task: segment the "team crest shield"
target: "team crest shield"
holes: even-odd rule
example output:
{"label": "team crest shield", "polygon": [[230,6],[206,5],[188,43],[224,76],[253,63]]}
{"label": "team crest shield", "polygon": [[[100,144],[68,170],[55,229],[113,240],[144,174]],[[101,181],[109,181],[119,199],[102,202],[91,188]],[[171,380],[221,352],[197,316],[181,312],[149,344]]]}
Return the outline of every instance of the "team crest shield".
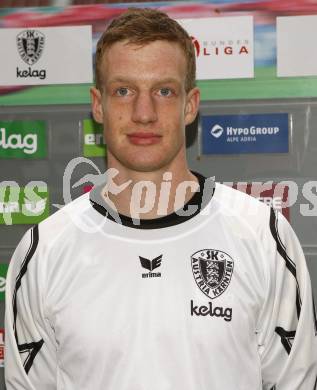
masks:
{"label": "team crest shield", "polygon": [[212,299],[221,295],[227,288],[230,282],[233,271],[234,263],[233,259],[225,252],[213,249],[204,249],[196,252],[191,256],[192,270],[197,285],[203,293]]}
{"label": "team crest shield", "polygon": [[43,51],[45,42],[45,38],[44,34],[39,31],[35,30],[25,30],[17,35],[17,45],[18,51],[23,61],[32,66],[32,65],[36,63],[41,56]]}

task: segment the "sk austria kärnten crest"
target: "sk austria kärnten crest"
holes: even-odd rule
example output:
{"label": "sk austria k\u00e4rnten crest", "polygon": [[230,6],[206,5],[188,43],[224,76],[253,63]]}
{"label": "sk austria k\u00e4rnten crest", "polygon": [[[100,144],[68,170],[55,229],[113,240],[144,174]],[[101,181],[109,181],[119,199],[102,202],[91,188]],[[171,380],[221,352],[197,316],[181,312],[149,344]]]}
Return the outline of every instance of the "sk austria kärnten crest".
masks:
{"label": "sk austria k\u00e4rnten crest", "polygon": [[192,271],[197,285],[205,295],[212,299],[218,297],[226,290],[230,283],[232,274],[233,273],[234,263],[233,259],[226,253],[222,251],[214,249],[205,249],[195,252],[191,257]]}

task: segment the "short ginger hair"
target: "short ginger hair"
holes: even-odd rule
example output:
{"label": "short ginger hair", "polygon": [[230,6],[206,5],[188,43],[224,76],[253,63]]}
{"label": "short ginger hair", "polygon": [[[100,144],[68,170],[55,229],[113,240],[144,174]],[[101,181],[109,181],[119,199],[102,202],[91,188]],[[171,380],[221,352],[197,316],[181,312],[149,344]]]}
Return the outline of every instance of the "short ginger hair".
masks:
{"label": "short ginger hair", "polygon": [[142,46],[155,41],[160,40],[177,43],[183,51],[185,56],[187,65],[185,83],[185,89],[188,93],[196,84],[196,61],[194,45],[190,36],[182,26],[163,12],[150,8],[130,8],[111,22],[98,41],[96,51],[95,66],[96,88],[102,91],[102,81],[101,66],[104,54],[112,45],[118,42],[127,40],[129,44],[133,44]]}

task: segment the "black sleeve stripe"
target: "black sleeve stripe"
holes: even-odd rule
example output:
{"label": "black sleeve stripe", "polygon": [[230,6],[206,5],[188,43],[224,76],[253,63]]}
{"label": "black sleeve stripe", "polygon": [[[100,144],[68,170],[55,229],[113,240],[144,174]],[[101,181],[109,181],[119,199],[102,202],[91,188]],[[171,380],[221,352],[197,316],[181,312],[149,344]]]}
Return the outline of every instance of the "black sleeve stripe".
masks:
{"label": "black sleeve stripe", "polygon": [[277,247],[279,254],[283,257],[286,262],[286,265],[290,272],[292,273],[295,278],[296,276],[296,266],[294,262],[290,259],[286,252],[286,250],[285,246],[281,240],[279,235],[278,233],[277,224],[278,220],[277,215],[273,208],[271,208],[270,221],[270,229],[275,241],[276,241]]}
{"label": "black sleeve stripe", "polygon": [[314,384],[314,389],[312,390],[317,390],[317,378],[316,376],[315,386]]}
{"label": "black sleeve stripe", "polygon": [[299,285],[297,280],[296,273],[296,266],[294,262],[290,259],[287,253],[284,245],[282,242],[278,233],[277,224],[277,215],[275,211],[271,207],[270,222],[270,227],[271,233],[276,243],[278,252],[284,260],[287,268],[291,273],[294,276],[296,284],[296,303],[297,313],[298,319],[300,315],[302,302],[301,301]]}
{"label": "black sleeve stripe", "polygon": [[313,313],[314,321],[315,333],[315,337],[317,334],[317,323],[316,308],[314,299],[314,295],[312,298],[313,306]]}
{"label": "black sleeve stripe", "polygon": [[17,313],[17,295],[18,291],[21,286],[21,281],[24,275],[26,274],[28,266],[38,246],[39,237],[38,224],[32,228],[31,233],[31,243],[24,260],[22,263],[20,271],[16,279],[16,283],[13,296],[13,314],[14,318],[13,327],[16,341],[18,349],[20,353],[29,353],[24,363],[24,367],[27,374],[32,366],[34,359],[44,343],[43,339],[36,342],[21,344],[19,344],[18,336],[16,327]]}
{"label": "black sleeve stripe", "polygon": [[36,342],[18,345],[18,349],[20,353],[28,353],[28,355],[26,359],[23,364],[27,375],[29,371],[33,364],[34,359],[44,343],[44,342],[45,341],[41,340],[37,342]]}
{"label": "black sleeve stripe", "polygon": [[287,331],[281,327],[277,327],[276,326],[275,331],[281,338],[281,342],[285,349],[288,354],[290,354],[292,346],[292,343],[295,337],[296,331]]}
{"label": "black sleeve stripe", "polygon": [[26,274],[28,265],[32,258],[37,248],[39,239],[38,227],[37,225],[32,228],[31,233],[31,243],[29,249],[23,262],[19,273],[16,279],[16,283],[13,296],[13,307],[14,321],[13,325],[15,333],[15,337],[18,345],[18,338],[16,332],[16,328],[17,306],[17,292],[21,285],[21,281],[22,277]]}

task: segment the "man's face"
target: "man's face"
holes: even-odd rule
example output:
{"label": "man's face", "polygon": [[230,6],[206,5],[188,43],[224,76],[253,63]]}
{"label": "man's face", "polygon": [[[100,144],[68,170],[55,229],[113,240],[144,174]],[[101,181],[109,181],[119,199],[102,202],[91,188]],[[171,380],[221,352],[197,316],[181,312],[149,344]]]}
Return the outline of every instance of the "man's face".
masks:
{"label": "man's face", "polygon": [[122,166],[140,172],[150,172],[170,167],[172,162],[181,163],[185,158],[185,126],[194,120],[198,109],[199,101],[199,90],[195,88],[187,94],[185,90],[186,60],[183,52],[178,44],[165,41],[155,41],[144,46],[138,46],[122,41],[114,44],[105,52],[101,68],[103,79],[103,87],[102,94],[96,89],[91,89],[93,113],[96,120],[103,123],[108,156],[109,165],[118,167]]}

